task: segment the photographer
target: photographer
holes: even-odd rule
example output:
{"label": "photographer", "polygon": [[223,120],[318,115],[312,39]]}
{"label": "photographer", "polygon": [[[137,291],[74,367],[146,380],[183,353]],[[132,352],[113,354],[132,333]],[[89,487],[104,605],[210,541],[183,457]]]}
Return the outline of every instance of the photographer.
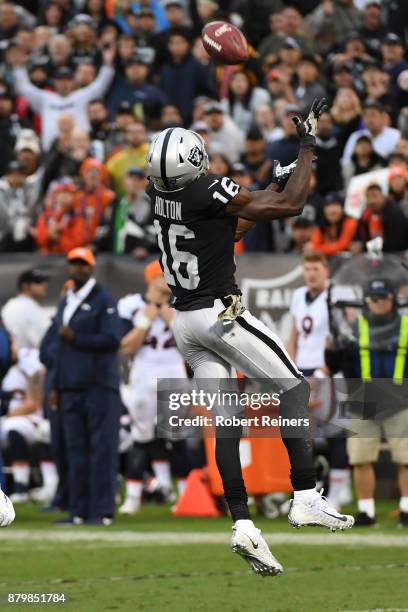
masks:
{"label": "photographer", "polygon": [[353,467],[354,480],[358,499],[358,512],[354,526],[376,526],[374,493],[375,489],[375,474],[373,466],[378,460],[382,435],[385,435],[390,448],[392,459],[399,467],[399,486],[401,494],[400,502],[399,525],[408,528],[408,411],[406,403],[406,387],[403,383],[408,374],[407,354],[408,340],[408,319],[406,315],[400,316],[396,307],[396,292],[391,283],[383,279],[375,279],[370,281],[364,295],[364,305],[362,313],[353,324],[352,338],[341,348],[334,346],[326,349],[325,356],[326,362],[332,373],[342,370],[349,387],[349,398],[356,379],[363,381],[363,402],[349,402],[351,415],[354,417],[349,428],[358,435],[348,438],[347,449],[350,463]]}

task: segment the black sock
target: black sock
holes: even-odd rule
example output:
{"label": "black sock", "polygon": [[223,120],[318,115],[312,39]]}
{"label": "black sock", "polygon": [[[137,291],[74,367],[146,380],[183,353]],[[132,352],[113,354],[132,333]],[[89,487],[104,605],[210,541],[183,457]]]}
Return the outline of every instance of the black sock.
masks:
{"label": "black sock", "polygon": [[217,466],[222,479],[225,498],[229,508],[233,521],[244,519],[251,519],[247,503],[248,499],[244,482],[242,478],[242,474],[239,451],[239,444],[242,433],[242,427],[222,427],[217,430],[216,449],[215,453]]}
{"label": "black sock", "polygon": [[[302,425],[294,426],[290,425],[280,426],[281,436],[289,456],[291,467],[290,478],[294,490],[300,490],[311,489],[316,486],[316,478],[314,464],[313,449],[313,445],[310,428]],[[307,408],[310,394],[310,386],[306,380],[302,378],[299,384],[292,389],[281,395],[280,400],[280,414],[281,418],[296,419],[308,418]]]}

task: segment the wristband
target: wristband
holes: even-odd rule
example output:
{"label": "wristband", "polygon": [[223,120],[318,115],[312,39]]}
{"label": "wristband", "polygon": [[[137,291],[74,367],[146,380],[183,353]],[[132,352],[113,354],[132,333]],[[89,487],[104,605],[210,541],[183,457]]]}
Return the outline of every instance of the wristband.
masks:
{"label": "wristband", "polygon": [[315,148],[316,144],[316,141],[314,136],[308,134],[308,135],[303,136],[300,140],[300,148],[305,149],[311,150],[313,152]]}
{"label": "wristband", "polygon": [[137,328],[146,331],[151,328],[152,321],[150,318],[145,315],[140,319],[140,320],[137,325]]}

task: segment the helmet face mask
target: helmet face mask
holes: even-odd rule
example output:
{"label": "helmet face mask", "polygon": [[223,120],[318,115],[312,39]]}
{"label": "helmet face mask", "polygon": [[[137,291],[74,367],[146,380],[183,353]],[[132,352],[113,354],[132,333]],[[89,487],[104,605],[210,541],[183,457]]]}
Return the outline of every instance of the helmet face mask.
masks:
{"label": "helmet face mask", "polygon": [[167,129],[159,133],[151,144],[147,159],[150,179],[159,191],[176,191],[184,188],[207,172],[209,163],[204,141],[200,135],[193,131],[178,127]]}

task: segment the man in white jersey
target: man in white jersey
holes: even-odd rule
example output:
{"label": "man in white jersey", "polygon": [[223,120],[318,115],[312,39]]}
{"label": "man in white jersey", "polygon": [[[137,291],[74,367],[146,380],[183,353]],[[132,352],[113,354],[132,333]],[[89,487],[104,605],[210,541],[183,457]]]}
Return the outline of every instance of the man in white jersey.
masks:
{"label": "man in white jersey", "polygon": [[[288,352],[298,367],[309,380],[321,405],[313,409],[313,414],[321,421],[328,421],[331,415],[332,397],[329,386],[323,382],[327,375],[325,366],[324,353],[327,338],[330,334],[327,300],[328,277],[330,273],[327,259],[322,253],[312,252],[305,255],[303,262],[303,273],[305,286],[299,288],[294,292],[291,304],[290,311],[292,318],[292,328],[288,346]],[[327,425],[321,433],[327,438],[330,468],[329,477],[329,502],[338,508],[343,504],[351,502],[350,472],[346,450],[346,440],[344,436],[335,434]]]}
{"label": "man in white jersey", "polygon": [[[125,514],[133,514],[140,509],[143,484],[143,474],[151,466],[161,489],[166,497],[170,492],[172,487],[169,457],[162,440],[155,439],[155,431],[157,420],[157,379],[164,378],[185,379],[186,375],[185,362],[177,348],[172,329],[175,312],[169,305],[170,291],[164,279],[163,273],[158,261],[154,261],[146,267],[145,278],[147,285],[146,293],[129,295],[120,300],[118,306],[119,316],[130,324],[131,329],[122,339],[122,352],[132,358],[128,388],[122,390],[122,397],[132,419],[131,431],[134,442],[128,461],[126,498],[118,512]],[[182,489],[188,472],[188,463],[185,453],[184,443],[181,441],[174,444],[184,469],[184,473],[179,474],[179,493]]]}
{"label": "man in white jersey", "polygon": [[45,370],[39,359],[39,350],[23,348],[18,350],[17,361],[9,370],[2,382],[2,392],[9,397],[7,413],[1,418],[0,431],[2,448],[7,448],[13,476],[13,493],[10,497],[13,503],[27,502],[29,498],[28,492],[30,477],[30,446],[41,442],[44,450],[40,459],[40,467],[43,480],[43,488],[41,492],[37,490],[35,497],[40,501],[49,501],[55,493],[57,482],[56,469],[49,456],[49,430],[48,421],[43,418],[43,389]]}

